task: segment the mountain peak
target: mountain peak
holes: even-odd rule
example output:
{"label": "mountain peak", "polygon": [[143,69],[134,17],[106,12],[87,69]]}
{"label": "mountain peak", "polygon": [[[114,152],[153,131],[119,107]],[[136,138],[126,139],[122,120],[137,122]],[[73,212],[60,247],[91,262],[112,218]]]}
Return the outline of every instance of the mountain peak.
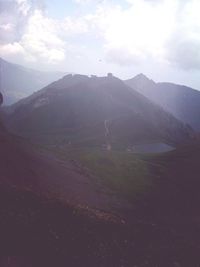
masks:
{"label": "mountain peak", "polygon": [[5,62],[5,60],[4,59],[0,57],[0,62]]}
{"label": "mountain peak", "polygon": [[141,73],[139,73],[139,74],[135,76],[136,79],[136,77],[144,79],[149,79],[145,74]]}
{"label": "mountain peak", "polygon": [[0,62],[4,62],[9,63],[8,61],[1,57],[0,58]]}
{"label": "mountain peak", "polygon": [[136,80],[147,81],[151,82],[149,81],[153,82],[154,82],[154,81],[150,79],[145,75],[142,73],[141,73],[137,75],[132,79]]}
{"label": "mountain peak", "polygon": [[139,86],[143,85],[141,86],[146,85],[155,85],[155,82],[147,77],[147,76],[142,73],[141,73],[137,75],[131,79],[130,79],[126,81],[128,85],[129,84],[130,86],[129,82],[130,83],[135,86],[137,86],[141,85]]}
{"label": "mountain peak", "polygon": [[146,91],[146,88],[151,88],[155,86],[156,85],[156,81],[155,83],[154,81],[150,79],[142,73],[141,73],[137,75],[131,79],[125,81],[126,84],[130,87],[141,93],[142,93],[145,88]]}
{"label": "mountain peak", "polygon": [[11,66],[11,65],[16,67],[17,65],[13,63],[8,62],[8,61],[1,57],[0,58],[0,64],[3,66]]}

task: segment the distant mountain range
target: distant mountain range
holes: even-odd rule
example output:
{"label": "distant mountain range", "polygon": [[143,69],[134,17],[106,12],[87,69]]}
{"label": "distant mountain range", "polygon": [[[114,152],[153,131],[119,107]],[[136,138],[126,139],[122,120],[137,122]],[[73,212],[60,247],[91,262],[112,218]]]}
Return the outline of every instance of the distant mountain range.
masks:
{"label": "distant mountain range", "polygon": [[140,74],[135,77],[131,79],[125,81],[126,84],[150,99],[151,100],[158,104],[166,110],[182,121],[192,126],[196,131],[200,131],[200,92],[191,88],[186,86],[163,82],[164,83],[157,83],[151,80],[144,75]]}
{"label": "distant mountain range", "polygon": [[94,76],[90,77],[81,75],[68,75],[41,90],[11,106],[9,115],[7,119],[7,125],[14,132],[41,142],[51,143],[59,142],[63,144],[86,145],[94,145],[112,147],[120,147],[127,148],[139,143],[154,142],[162,142],[172,144],[176,144],[190,138],[192,134],[192,130],[177,119],[141,94],[127,86],[124,82],[110,74],[106,77],[98,77]]}
{"label": "distant mountain range", "polygon": [[64,76],[64,73],[58,72],[44,72],[31,69],[23,67],[22,66],[10,63],[0,58],[0,90],[4,96],[4,104],[8,105],[14,103],[20,99],[28,96],[34,92],[42,88],[52,82]]}
{"label": "distant mountain range", "polygon": [[[140,74],[133,78],[123,82],[127,85],[145,96],[155,103],[161,106],[165,110],[173,115],[178,119],[191,126],[195,130],[200,131],[200,121],[199,117],[200,113],[200,92],[191,88],[185,86],[168,83],[157,83],[142,74]],[[64,73],[58,72],[43,72],[31,69],[18,65],[10,63],[0,58],[0,89],[4,96],[4,105],[9,105],[19,101],[21,98],[23,103],[25,97],[26,98],[36,92],[33,97],[37,95],[38,90],[59,79],[64,75]]]}

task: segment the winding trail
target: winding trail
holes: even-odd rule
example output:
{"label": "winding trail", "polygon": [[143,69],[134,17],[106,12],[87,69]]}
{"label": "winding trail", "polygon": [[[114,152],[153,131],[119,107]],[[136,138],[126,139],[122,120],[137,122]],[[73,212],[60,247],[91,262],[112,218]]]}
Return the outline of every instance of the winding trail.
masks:
{"label": "winding trail", "polygon": [[109,138],[110,133],[109,128],[109,120],[105,120],[104,122],[105,132],[105,136],[106,140],[107,150],[110,151],[111,150],[111,146]]}
{"label": "winding trail", "polygon": [[109,128],[108,124],[109,120],[105,120],[104,122],[105,132],[105,137],[107,138],[108,137],[110,132],[109,133]]}

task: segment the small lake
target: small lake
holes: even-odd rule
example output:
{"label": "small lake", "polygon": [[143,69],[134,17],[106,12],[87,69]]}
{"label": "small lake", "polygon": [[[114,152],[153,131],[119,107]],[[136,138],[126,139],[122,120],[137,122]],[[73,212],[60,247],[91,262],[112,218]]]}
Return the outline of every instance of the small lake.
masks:
{"label": "small lake", "polygon": [[176,148],[174,147],[173,147],[167,144],[163,143],[153,143],[149,144],[146,144],[134,145],[132,152],[135,153],[162,153],[172,151]]}

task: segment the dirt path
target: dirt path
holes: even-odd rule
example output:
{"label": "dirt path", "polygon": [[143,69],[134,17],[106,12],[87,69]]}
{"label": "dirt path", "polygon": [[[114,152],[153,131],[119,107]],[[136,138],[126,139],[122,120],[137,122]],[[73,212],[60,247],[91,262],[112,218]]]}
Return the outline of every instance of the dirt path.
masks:
{"label": "dirt path", "polygon": [[105,137],[107,138],[109,135],[109,125],[108,124],[109,120],[105,120],[104,122],[105,132]]}
{"label": "dirt path", "polygon": [[111,148],[110,135],[109,124],[109,120],[105,120],[104,122],[105,134],[106,142],[107,150],[110,151],[112,147]]}

